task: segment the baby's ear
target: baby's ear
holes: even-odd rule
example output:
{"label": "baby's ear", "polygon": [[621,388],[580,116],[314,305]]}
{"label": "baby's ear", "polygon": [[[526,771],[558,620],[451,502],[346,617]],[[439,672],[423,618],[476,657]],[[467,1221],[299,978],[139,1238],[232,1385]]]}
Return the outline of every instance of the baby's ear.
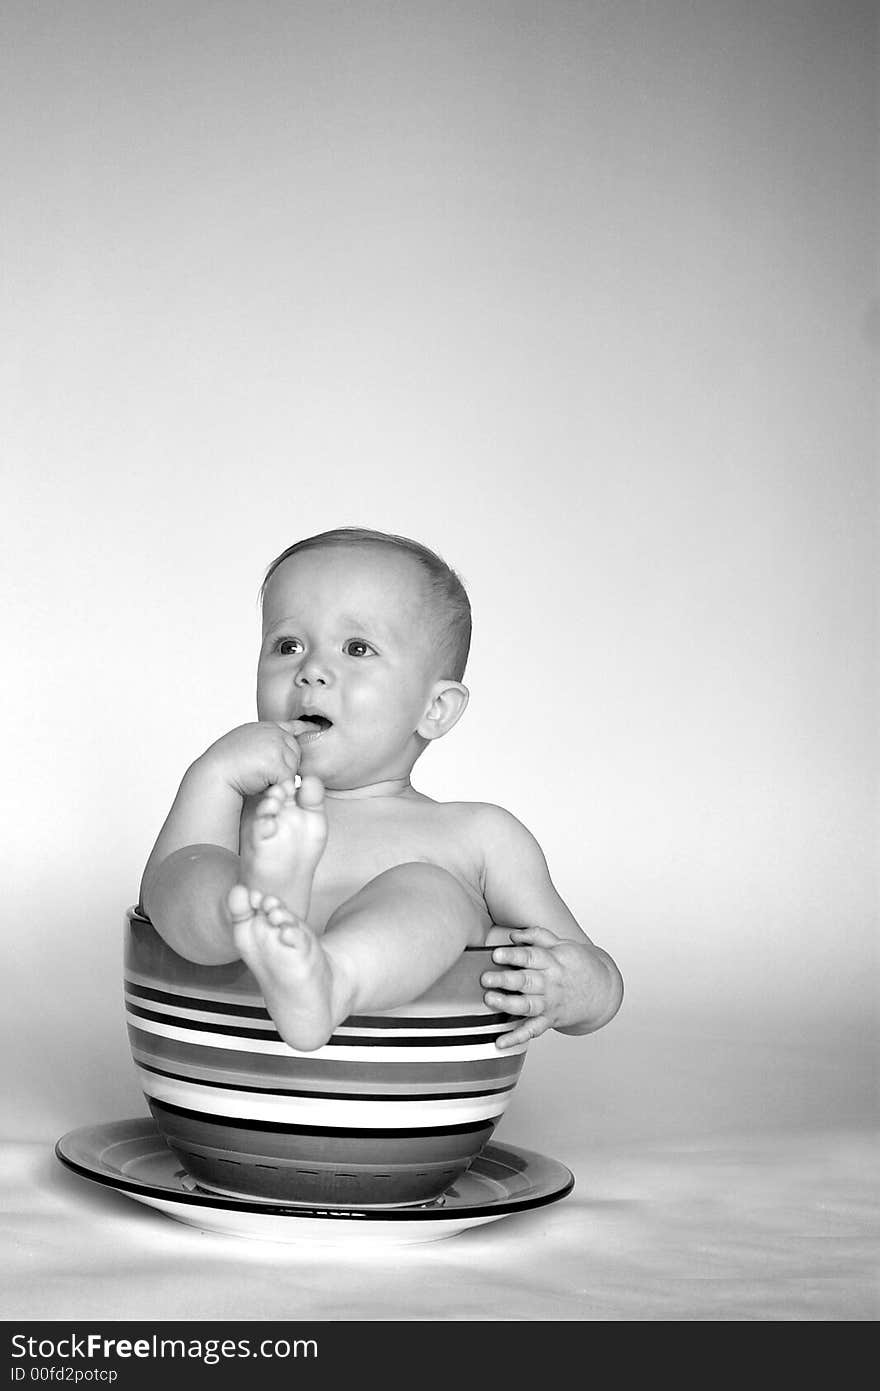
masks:
{"label": "baby's ear", "polygon": [[462,683],[447,680],[440,680],[435,683],[427,709],[416,730],[419,735],[429,741],[442,736],[452,729],[464,713],[469,699],[469,691]]}

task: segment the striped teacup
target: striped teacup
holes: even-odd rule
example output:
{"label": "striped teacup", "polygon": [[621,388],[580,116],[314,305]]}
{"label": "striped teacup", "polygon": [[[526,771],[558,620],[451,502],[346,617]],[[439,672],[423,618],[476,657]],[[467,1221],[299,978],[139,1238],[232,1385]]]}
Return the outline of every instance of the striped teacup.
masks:
{"label": "striped teacup", "polygon": [[193,1180],[206,1190],[238,1197],[333,1207],[416,1204],[432,1201],[449,1188],[484,1148],[507,1105],[524,1062],[525,1046],[498,1051],[495,1041],[519,1022],[511,1016],[491,1012],[483,1002],[480,975],[491,963],[490,948],[468,948],[451,970],[411,1005],[346,1019],[325,1046],[313,1052],[294,1051],[278,1036],[253,976],[242,961],[214,967],[191,963],[170,949],[133,907],[126,913],[125,994],[129,1041],[139,1080],[160,1132]]}

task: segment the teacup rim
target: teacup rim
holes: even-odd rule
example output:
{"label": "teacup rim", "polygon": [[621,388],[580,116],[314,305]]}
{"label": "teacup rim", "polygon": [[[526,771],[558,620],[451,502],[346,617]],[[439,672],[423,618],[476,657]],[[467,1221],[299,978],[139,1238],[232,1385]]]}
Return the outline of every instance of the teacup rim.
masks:
{"label": "teacup rim", "polygon": [[[137,903],[128,907],[125,912],[125,926],[129,927],[135,921],[144,923],[151,927],[154,926],[151,920]],[[464,952],[479,952],[490,953],[495,949],[489,945],[475,946],[469,946],[464,947]]]}

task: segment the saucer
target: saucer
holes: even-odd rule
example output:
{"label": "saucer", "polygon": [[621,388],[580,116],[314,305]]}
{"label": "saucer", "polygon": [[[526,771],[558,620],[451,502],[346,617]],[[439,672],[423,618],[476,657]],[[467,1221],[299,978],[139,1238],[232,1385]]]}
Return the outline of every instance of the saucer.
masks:
{"label": "saucer", "polygon": [[282,1243],[316,1242],[326,1244],[397,1245],[429,1242],[453,1236],[469,1227],[485,1224],[514,1213],[540,1207],[565,1197],[575,1187],[572,1171],[554,1159],[507,1144],[490,1143],[443,1196],[423,1205],[407,1207],[331,1208],[226,1197],[200,1189],[162,1139],[150,1116],[78,1128],[59,1139],[54,1150],[61,1163],[82,1177],[117,1190],[143,1204],[158,1209],[175,1220],[207,1232]]}

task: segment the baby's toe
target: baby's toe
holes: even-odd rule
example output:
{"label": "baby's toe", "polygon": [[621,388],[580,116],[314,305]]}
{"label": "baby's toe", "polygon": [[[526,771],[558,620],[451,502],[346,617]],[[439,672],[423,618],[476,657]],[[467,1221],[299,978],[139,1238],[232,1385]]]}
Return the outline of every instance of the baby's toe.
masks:
{"label": "baby's toe", "polygon": [[307,775],[302,778],[298,794],[298,804],[305,809],[316,810],[322,806],[324,799],[324,785],[315,775]]}
{"label": "baby's toe", "polygon": [[267,917],[270,923],[276,927],[281,927],[289,924],[295,922],[295,918],[283,904],[279,904],[267,912]]}
{"label": "baby's toe", "polygon": [[227,907],[231,919],[236,922],[245,921],[252,917],[255,905],[252,904],[252,893],[243,884],[237,884],[229,892],[227,896]]}

